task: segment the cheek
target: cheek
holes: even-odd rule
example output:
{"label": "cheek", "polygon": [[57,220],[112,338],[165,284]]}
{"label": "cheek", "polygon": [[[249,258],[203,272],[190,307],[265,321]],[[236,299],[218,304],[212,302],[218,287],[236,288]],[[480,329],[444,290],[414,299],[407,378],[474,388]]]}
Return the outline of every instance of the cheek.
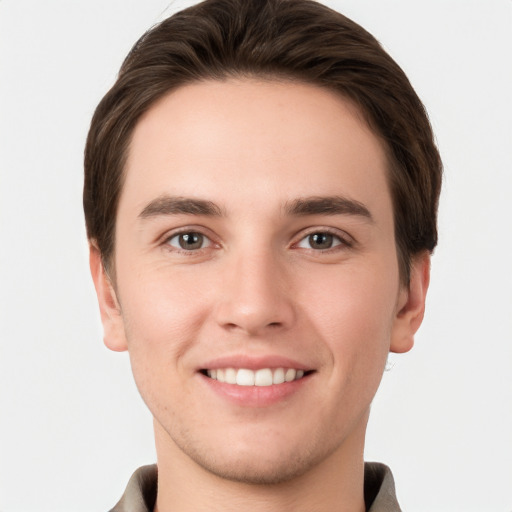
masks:
{"label": "cheek", "polygon": [[178,279],[179,274],[155,270],[123,279],[123,287],[120,291],[122,312],[126,335],[130,352],[151,359],[173,356],[171,360],[179,359],[179,354],[184,352],[189,345],[193,343],[204,319],[206,299],[197,289],[194,283],[187,279]]}
{"label": "cheek", "polygon": [[[156,417],[168,413],[184,401],[189,383],[190,369],[185,363],[186,355],[197,341],[199,332],[204,322],[204,303],[201,296],[187,283],[174,280],[157,272],[152,275],[139,276],[131,281],[125,279],[122,294],[123,300],[122,304],[123,318],[133,376],[143,400]],[[180,393],[173,392],[178,388],[182,389]]]}
{"label": "cheek", "polygon": [[[369,265],[364,267],[341,269],[330,274],[329,278],[308,279],[307,285],[303,283],[303,288],[309,291],[303,296],[309,306],[310,320],[316,331],[321,333],[322,337],[329,346],[334,358],[338,357],[355,365],[364,365],[379,364],[387,358],[398,290],[398,272],[390,271],[390,267],[385,265]],[[317,282],[329,283],[328,286],[318,287]]]}
{"label": "cheek", "polygon": [[[317,279],[309,279],[301,284],[308,290],[307,302],[303,302],[309,325],[304,326],[320,343],[320,347],[325,350],[329,361],[324,368],[326,379],[322,394],[316,397],[316,402],[323,404],[321,422],[334,431],[344,431],[340,426],[361,420],[367,412],[381,380],[389,351],[391,330],[398,280],[388,279],[372,265],[365,268],[338,269],[327,280],[325,276],[316,275]],[[319,278],[330,285],[322,290],[318,287]]]}

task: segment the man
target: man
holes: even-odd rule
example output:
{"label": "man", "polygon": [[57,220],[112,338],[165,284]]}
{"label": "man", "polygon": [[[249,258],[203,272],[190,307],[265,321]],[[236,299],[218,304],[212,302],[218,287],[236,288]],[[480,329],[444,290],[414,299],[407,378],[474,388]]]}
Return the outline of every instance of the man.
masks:
{"label": "man", "polygon": [[157,465],[138,470],[114,511],[254,510],[327,511],[399,511],[391,474],[383,464],[363,464],[364,439],[370,404],[379,384],[389,351],[404,352],[412,347],[414,335],[422,320],[429,279],[430,255],[437,242],[436,217],[442,167],[424,108],[400,68],[365,30],[343,16],[309,0],[209,0],[169,18],[140,38],[123,64],[117,81],[96,109],[86,146],[84,204],[89,241],[91,269],[99,301],[106,345],[113,350],[128,350],[136,383],[154,418]]}

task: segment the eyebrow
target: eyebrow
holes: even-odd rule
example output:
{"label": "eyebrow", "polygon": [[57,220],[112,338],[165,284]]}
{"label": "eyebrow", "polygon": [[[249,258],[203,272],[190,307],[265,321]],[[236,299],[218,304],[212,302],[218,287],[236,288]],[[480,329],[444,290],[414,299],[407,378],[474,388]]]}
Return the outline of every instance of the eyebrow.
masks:
{"label": "eyebrow", "polygon": [[223,215],[223,212],[219,206],[210,201],[200,199],[175,196],[164,195],[153,200],[146,205],[139,215],[139,218],[146,219],[162,215],[170,215],[183,214],[194,215],[213,216],[218,217]]}
{"label": "eyebrow", "polygon": [[315,196],[311,197],[299,198],[285,204],[285,211],[288,215],[297,216],[320,215],[351,215],[363,217],[373,222],[373,218],[368,208],[362,203],[358,201],[339,196]]}
{"label": "eyebrow", "polygon": [[[360,202],[339,196],[311,196],[297,199],[287,202],[284,209],[286,214],[292,216],[327,215],[351,215],[364,217],[373,222],[372,215],[366,206]],[[173,215],[180,214],[219,217],[224,215],[223,211],[218,205],[211,201],[201,199],[163,195],[149,202],[139,214],[139,218],[146,219],[163,215]]]}

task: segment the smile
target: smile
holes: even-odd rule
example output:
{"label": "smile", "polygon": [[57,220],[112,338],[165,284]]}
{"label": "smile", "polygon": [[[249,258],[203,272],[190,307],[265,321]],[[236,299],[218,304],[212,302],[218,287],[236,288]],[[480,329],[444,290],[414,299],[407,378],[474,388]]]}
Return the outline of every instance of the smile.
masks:
{"label": "smile", "polygon": [[298,380],[304,377],[308,372],[291,368],[263,368],[254,370],[243,368],[236,369],[234,368],[221,368],[217,369],[209,369],[202,372],[210,378],[219,382],[241,386],[270,386]]}

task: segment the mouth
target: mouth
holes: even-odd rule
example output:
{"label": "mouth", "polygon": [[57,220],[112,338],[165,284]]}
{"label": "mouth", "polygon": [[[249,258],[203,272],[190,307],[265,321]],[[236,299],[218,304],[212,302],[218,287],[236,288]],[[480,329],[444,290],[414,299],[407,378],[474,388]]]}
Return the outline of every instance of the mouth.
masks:
{"label": "mouth", "polygon": [[229,368],[203,369],[199,371],[204,375],[219,382],[241,386],[251,386],[262,387],[283,384],[303,379],[315,371],[281,367],[277,368],[262,368],[254,370],[245,368]]}

